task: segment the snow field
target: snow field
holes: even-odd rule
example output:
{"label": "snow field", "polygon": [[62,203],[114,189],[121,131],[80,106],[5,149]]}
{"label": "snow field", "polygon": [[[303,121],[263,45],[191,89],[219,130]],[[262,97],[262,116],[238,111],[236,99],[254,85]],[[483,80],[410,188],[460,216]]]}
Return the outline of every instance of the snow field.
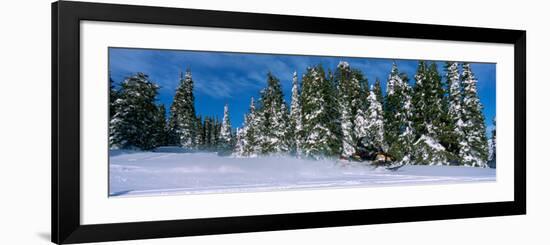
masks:
{"label": "snow field", "polygon": [[411,165],[403,167],[395,172],[380,168],[375,169],[371,167],[358,164],[345,164],[341,162],[329,159],[323,160],[308,160],[285,156],[280,156],[253,158],[223,157],[213,153],[138,152],[111,150],[110,154],[109,177],[109,196],[136,196],[221,193],[286,190],[310,188],[354,187],[463,183],[467,182],[496,181],[496,169],[453,166],[427,166]]}

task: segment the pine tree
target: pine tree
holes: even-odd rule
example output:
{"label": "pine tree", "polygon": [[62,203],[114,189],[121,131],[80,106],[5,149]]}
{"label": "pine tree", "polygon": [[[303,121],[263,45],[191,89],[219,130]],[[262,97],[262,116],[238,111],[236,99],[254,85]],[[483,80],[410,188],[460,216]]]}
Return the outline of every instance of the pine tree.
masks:
{"label": "pine tree", "polygon": [[[224,146],[221,141],[221,134],[222,130],[223,120],[219,120],[217,117],[217,122],[216,133],[217,137],[216,138],[217,141],[216,142],[217,151],[219,151],[221,147],[223,147]],[[230,133],[231,135],[231,130]]]}
{"label": "pine tree", "polygon": [[462,63],[462,70],[461,83],[463,91],[463,118],[464,124],[463,129],[465,137],[464,141],[460,142],[461,146],[459,155],[464,165],[471,166],[487,167],[488,152],[485,121],[484,117],[482,113],[483,108],[478,96],[477,89],[477,81],[468,63]]}
{"label": "pine tree", "polygon": [[180,72],[180,83],[176,90],[173,103],[171,107],[170,124],[173,136],[177,137],[177,141],[181,147],[191,149],[195,147],[196,127],[196,120],[193,90],[194,84],[191,72],[188,68],[184,76]]}
{"label": "pine tree", "polygon": [[[342,136],[340,116],[339,110],[338,99],[338,82],[333,72],[329,69],[327,69],[327,75],[325,79],[326,81],[322,87],[322,93],[326,98],[326,103],[327,103],[325,107],[328,113],[327,122],[328,129],[330,130],[332,136],[333,136],[329,142],[330,149],[331,151],[329,155],[332,156],[338,156],[342,151]],[[320,63],[317,68],[324,73],[324,69]]]}
{"label": "pine tree", "polygon": [[204,126],[202,121],[202,117],[200,115],[196,117],[195,128],[196,135],[195,140],[195,145],[197,149],[202,150],[204,149],[205,141],[205,136],[204,131],[205,133]]}
{"label": "pine tree", "polygon": [[403,100],[401,91],[402,83],[403,83],[402,79],[399,75],[399,71],[397,66],[395,62],[392,65],[391,71],[386,84],[386,96],[384,106],[385,128],[385,136],[387,141],[389,145],[389,153],[395,156],[401,155],[401,152],[396,149],[397,148],[396,143],[400,134],[401,126],[400,118],[403,108],[402,104]]}
{"label": "pine tree", "polygon": [[341,119],[342,144],[342,151],[341,155],[345,157],[348,157],[355,153],[355,147],[354,140],[355,142],[354,136],[352,118],[351,112],[348,107],[343,107],[341,111]]}
{"label": "pine tree", "polygon": [[405,73],[400,73],[396,63],[394,62],[388,79],[386,91],[386,97],[384,105],[384,119],[385,139],[388,145],[388,152],[399,160],[404,163],[409,163],[412,157],[413,150],[412,145],[414,142],[414,134],[412,120],[411,89],[408,79]]}
{"label": "pine tree", "polygon": [[115,83],[110,76],[109,79],[110,88],[109,99],[109,115],[110,115],[109,119],[111,119],[116,113],[116,101],[119,97],[119,91],[116,89],[115,84]]}
{"label": "pine tree", "polygon": [[157,146],[155,140],[155,127],[158,121],[158,108],[155,102],[159,86],[150,80],[148,76],[142,73],[138,73],[126,79],[121,85],[119,97],[115,102],[116,114],[111,118],[110,122],[109,141],[112,148],[138,148],[144,150],[148,150]]}
{"label": "pine tree", "polygon": [[[455,124],[449,114],[450,106],[449,96],[450,82],[445,72],[445,79],[443,80],[436,67],[435,63],[432,64],[434,70],[432,72],[436,78],[435,88],[437,97],[440,104],[437,108],[438,115],[435,122],[438,142],[445,148],[445,160],[442,164],[446,165],[458,163],[458,154],[456,154],[456,145]],[[445,68],[448,72],[448,61],[445,64]]]}
{"label": "pine tree", "polygon": [[210,137],[210,150],[213,151],[218,151],[220,146],[219,142],[220,136],[219,138],[221,127],[221,125],[218,118],[214,118],[216,119],[212,119],[211,123],[211,127],[210,132],[211,130]]}
{"label": "pine tree", "polygon": [[174,110],[174,104],[171,105],[170,110],[167,126],[167,137],[166,141],[167,145],[175,146],[179,146],[178,128],[177,121],[174,114],[172,113]]}
{"label": "pine tree", "polygon": [[449,164],[449,160],[452,156],[441,143],[441,139],[443,132],[445,117],[443,104],[444,102],[443,98],[445,93],[441,81],[441,77],[438,72],[436,63],[432,63],[428,66],[425,61],[419,61],[417,73],[415,76],[416,82],[413,95],[413,120],[418,140],[414,143],[415,151],[414,157],[417,164],[434,165]]}
{"label": "pine tree", "polygon": [[419,61],[417,69],[415,76],[416,83],[413,89],[413,95],[412,99],[413,107],[414,111],[413,116],[415,131],[419,137],[428,133],[428,128],[426,124],[430,122],[427,121],[428,117],[427,115],[428,113],[429,101],[425,98],[430,95],[425,92],[429,90],[429,82],[427,79],[427,66],[425,61]]}
{"label": "pine tree", "polygon": [[338,109],[334,86],[331,76],[325,78],[325,72],[322,66],[320,65],[312,68],[308,67],[306,72],[302,78],[302,93],[301,97],[302,111],[302,120],[304,132],[307,132],[304,140],[303,151],[305,156],[313,158],[322,158],[328,156],[334,156],[340,153],[341,143],[337,133],[339,122],[336,117]]}
{"label": "pine tree", "polygon": [[249,109],[249,113],[244,115],[244,119],[243,124],[241,128],[237,128],[236,137],[236,143],[234,152],[236,156],[244,157],[255,156],[255,143],[257,138],[254,134],[255,130],[254,119],[255,121],[255,106],[254,99],[252,96]]}
{"label": "pine tree", "polygon": [[[237,127],[235,136],[236,140],[235,145],[233,152],[234,155],[237,156],[241,157],[244,156],[245,136],[246,134],[245,127],[241,128],[238,128]],[[245,125],[246,123],[246,116],[245,118]]]}
{"label": "pine tree", "polygon": [[211,118],[207,116],[205,116],[203,125],[204,135],[204,141],[203,148],[206,150],[211,150],[213,146],[211,139],[212,139],[212,127],[213,127]]}
{"label": "pine tree", "polygon": [[370,121],[367,132],[370,131],[370,135],[375,135],[375,144],[378,145],[381,150],[387,151],[387,144],[384,135],[385,128],[384,121],[384,117],[383,102],[384,98],[382,92],[381,85],[381,81],[378,79],[376,79],[373,87],[371,87],[371,91],[374,95],[368,94],[372,98],[367,98],[369,106],[368,114],[367,114]]}
{"label": "pine tree", "polygon": [[491,131],[491,137],[489,147],[489,151],[488,166],[492,168],[496,168],[496,118],[493,118],[493,127]]}
{"label": "pine tree", "polygon": [[279,109],[276,114],[275,122],[279,122],[278,125],[275,125],[277,138],[281,139],[279,146],[278,152],[285,153],[291,153],[291,146],[293,141],[293,136],[291,133],[289,121],[290,119],[289,114],[289,110],[287,105],[283,99]]}
{"label": "pine tree", "polygon": [[251,97],[248,114],[245,117],[243,128],[241,130],[243,137],[242,142],[243,140],[242,155],[245,156],[255,156],[260,153],[260,148],[258,143],[259,135],[258,129],[259,123],[256,116],[257,113],[255,108],[255,104],[254,97]]}
{"label": "pine tree", "polygon": [[287,124],[288,122],[288,112],[283,98],[283,94],[279,79],[270,72],[267,75],[267,87],[262,90],[261,95],[259,113],[257,114],[259,122],[259,142],[262,154],[270,154],[274,153],[278,154],[284,152],[289,152],[290,148],[289,135]]}
{"label": "pine tree", "polygon": [[446,72],[445,76],[447,85],[448,96],[447,98],[446,119],[448,123],[444,131],[445,136],[442,138],[443,144],[449,152],[453,154],[454,159],[459,160],[458,157],[461,147],[460,142],[465,140],[465,136],[463,130],[463,117],[462,112],[463,108],[462,101],[462,91],[460,77],[457,62],[446,62],[445,68]]}
{"label": "pine tree", "polygon": [[224,113],[220,130],[219,137],[219,146],[220,154],[224,155],[229,153],[231,151],[232,147],[232,138],[231,125],[229,115],[229,109],[228,104],[225,104],[224,109]]}
{"label": "pine tree", "polygon": [[355,75],[360,82],[360,94],[359,103],[353,120],[354,126],[354,133],[356,141],[363,137],[365,137],[367,132],[367,113],[369,105],[368,102],[368,97],[370,93],[368,86],[368,82],[359,71]]}
{"label": "pine tree", "polygon": [[381,100],[383,97],[383,95],[381,87],[381,82],[378,78],[375,80],[374,87],[372,87],[372,91],[373,91],[378,101],[381,102]]}
{"label": "pine tree", "polygon": [[364,145],[368,148],[372,148],[377,149],[381,151],[386,151],[386,146],[384,138],[384,120],[383,113],[384,113],[381,101],[383,98],[378,98],[376,90],[380,89],[380,84],[378,81],[371,89],[368,97],[367,98],[369,106],[367,112],[367,118],[366,133],[365,140],[363,140]]}
{"label": "pine tree", "polygon": [[302,148],[304,135],[302,121],[302,114],[301,109],[302,109],[300,101],[300,94],[297,75],[295,71],[293,74],[292,89],[291,105],[290,112],[290,136],[292,137],[291,144],[291,153],[292,153],[299,157],[302,155]]}
{"label": "pine tree", "polygon": [[405,163],[409,163],[413,157],[414,152],[413,145],[415,138],[413,119],[412,108],[413,108],[412,101],[412,89],[409,84],[409,80],[406,74],[400,72],[400,76],[403,82],[401,91],[403,100],[402,108],[402,112],[399,117],[401,122],[400,132],[401,132],[398,142],[400,146],[400,150],[403,154],[401,160],[401,161]]}
{"label": "pine tree", "polygon": [[340,114],[341,135],[342,145],[342,151],[341,155],[347,157],[351,156],[355,152],[354,143],[355,139],[354,138],[353,125],[352,120],[353,116],[351,105],[352,95],[350,95],[350,92],[358,92],[361,90],[352,90],[350,85],[351,77],[351,68],[347,62],[341,61],[338,65],[336,71],[336,79],[338,94],[338,103]]}
{"label": "pine tree", "polygon": [[[429,108],[432,116],[431,120],[433,125],[433,130],[439,143],[444,146],[444,136],[446,124],[446,118],[447,102],[445,96],[445,90],[443,86],[443,82],[438,70],[436,63],[432,62],[429,67],[428,72],[428,81],[430,81],[431,96],[433,103]],[[450,155],[446,152],[447,157]]]}
{"label": "pine tree", "polygon": [[354,130],[355,126],[354,123],[358,108],[362,105],[361,96],[361,85],[359,80],[357,71],[352,71],[352,70],[348,62],[342,61],[338,64],[335,75],[338,92],[338,106],[340,114],[341,137],[342,143],[342,151],[341,155],[348,157],[352,155],[355,151],[355,147],[356,136]]}
{"label": "pine tree", "polygon": [[167,129],[166,114],[166,110],[164,105],[163,104],[158,106],[157,113],[155,116],[155,126],[153,130],[154,131],[153,135],[154,135],[155,146],[161,146],[166,145],[167,141]]}
{"label": "pine tree", "polygon": [[[167,140],[169,145],[179,146],[180,145],[179,134],[180,130],[179,129],[179,120],[178,113],[175,111],[180,111],[179,107],[180,109],[181,102],[176,102],[176,96],[178,97],[177,100],[180,101],[181,93],[176,92],[176,94],[170,107],[168,123],[168,138]],[[182,86],[181,83],[182,79],[181,78],[181,73],[180,75],[180,85],[177,90]]]}
{"label": "pine tree", "polygon": [[421,135],[426,135],[433,138],[437,138],[439,135],[439,131],[440,121],[443,114],[442,103],[442,99],[444,92],[441,82],[441,78],[438,73],[436,64],[432,62],[430,66],[428,66],[425,61],[420,61],[417,73],[415,76],[416,82],[413,100],[415,110],[415,114],[417,122],[424,122],[416,124],[417,133]]}

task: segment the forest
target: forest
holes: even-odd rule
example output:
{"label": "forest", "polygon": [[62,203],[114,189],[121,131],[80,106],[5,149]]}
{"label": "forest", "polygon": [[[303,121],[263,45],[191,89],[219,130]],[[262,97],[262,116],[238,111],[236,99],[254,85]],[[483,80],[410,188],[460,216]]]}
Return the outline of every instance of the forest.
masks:
{"label": "forest", "polygon": [[496,130],[494,126],[488,138],[483,111],[477,88],[478,82],[469,63],[461,62],[445,62],[444,73],[440,75],[436,62],[419,61],[416,73],[410,79],[408,74],[401,72],[395,62],[388,74],[384,94],[379,79],[369,82],[361,70],[354,68],[342,60],[334,69],[325,69],[322,64],[308,67],[301,77],[292,73],[292,87],[290,101],[285,101],[280,79],[270,72],[266,73],[266,82],[257,99],[252,96],[243,124],[233,127],[229,118],[230,109],[227,103],[223,109],[223,117],[200,115],[195,111],[194,82],[191,70],[182,72],[169,109],[157,102],[159,86],[146,74],[138,72],[118,83],[110,79],[109,126],[109,144],[111,149],[127,149],[147,151],[163,146],[177,146],[189,152],[216,152],[221,156],[245,158],[280,155],[319,160],[352,156],[358,139],[367,139],[368,144],[389,153],[403,164],[418,165],[458,165],[478,167],[488,167],[488,163],[496,161]]}

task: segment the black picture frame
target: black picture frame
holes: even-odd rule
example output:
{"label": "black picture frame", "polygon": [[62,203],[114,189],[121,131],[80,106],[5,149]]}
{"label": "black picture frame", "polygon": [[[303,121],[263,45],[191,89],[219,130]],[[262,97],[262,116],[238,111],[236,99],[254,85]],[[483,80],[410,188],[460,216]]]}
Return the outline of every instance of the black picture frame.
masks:
{"label": "black picture frame", "polygon": [[[497,29],[343,19],[232,12],[94,3],[63,1],[52,3],[52,146],[51,173],[52,177],[51,222],[52,242],[60,244],[185,236],[311,228],[405,222],[526,214],[526,31]],[[426,39],[514,44],[514,114],[514,152],[514,201],[375,209],[229,217],[86,225],[80,224],[80,50],[80,22],[85,20],[100,21],[209,27],[314,33]]]}

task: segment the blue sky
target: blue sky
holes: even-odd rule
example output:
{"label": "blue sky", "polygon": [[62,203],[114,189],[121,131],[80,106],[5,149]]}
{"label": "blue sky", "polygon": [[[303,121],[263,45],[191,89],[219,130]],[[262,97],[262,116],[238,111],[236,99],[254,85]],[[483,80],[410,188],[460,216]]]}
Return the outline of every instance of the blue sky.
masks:
{"label": "blue sky", "polygon": [[[300,78],[307,67],[321,63],[325,69],[329,68],[333,71],[339,61],[346,60],[352,67],[363,71],[371,85],[379,77],[384,88],[393,61],[396,62],[400,71],[407,73],[413,85],[418,60],[338,57],[266,54],[231,53],[227,52],[190,51],[146,49],[109,48],[109,67],[110,75],[117,84],[138,71],[146,74],[160,86],[158,103],[162,103],[169,109],[177,86],[179,82],[179,72],[188,68],[191,70],[195,84],[195,103],[197,114],[205,116],[216,116],[221,119],[223,115],[223,107],[226,102],[229,106],[231,123],[234,128],[241,126],[244,114],[248,111],[250,96],[259,97],[259,91],[266,85],[266,74],[270,71],[280,79],[287,104],[290,100],[292,75],[295,70]],[[484,106],[484,113],[489,131],[492,127],[492,120],[496,112],[496,64],[486,63],[471,63],[472,68],[478,80],[478,89],[481,101]],[[443,76],[443,62],[438,62],[438,68]]]}

